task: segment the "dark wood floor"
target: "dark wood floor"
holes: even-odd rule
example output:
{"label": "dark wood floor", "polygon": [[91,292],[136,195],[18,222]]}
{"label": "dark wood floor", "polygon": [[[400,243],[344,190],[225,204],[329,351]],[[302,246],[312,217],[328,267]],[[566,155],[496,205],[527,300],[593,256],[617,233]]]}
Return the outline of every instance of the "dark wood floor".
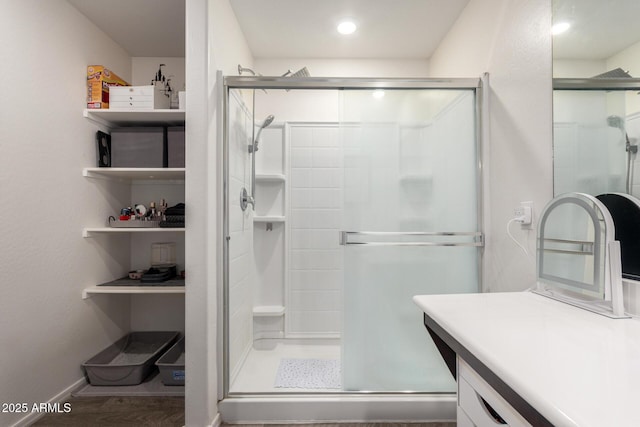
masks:
{"label": "dark wood floor", "polygon": [[[67,400],[71,405],[71,413],[48,414],[31,425],[38,427],[148,427],[183,427],[185,422],[183,397],[80,397]],[[457,423],[439,422],[431,423],[328,423],[304,424],[305,427],[455,427]],[[223,424],[223,427],[290,427],[294,424],[257,424],[245,425]]]}
{"label": "dark wood floor", "polygon": [[181,427],[185,425],[184,406],[184,397],[80,397],[67,400],[71,405],[71,411],[67,413],[55,413],[48,414],[36,421],[32,426],[43,427],[55,426],[74,427],[141,427],[145,426],[154,427]]}

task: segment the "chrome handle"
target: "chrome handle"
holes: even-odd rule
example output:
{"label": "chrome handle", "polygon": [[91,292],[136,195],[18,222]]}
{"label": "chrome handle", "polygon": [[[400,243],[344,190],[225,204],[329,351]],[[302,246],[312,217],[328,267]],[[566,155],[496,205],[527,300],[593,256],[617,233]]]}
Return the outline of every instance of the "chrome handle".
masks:
{"label": "chrome handle", "polygon": [[[358,245],[381,246],[456,246],[479,247],[484,247],[482,232],[368,232],[340,231],[340,245]],[[464,237],[473,237],[475,241],[463,242],[451,242],[429,241],[412,242],[392,241],[388,242],[378,241],[349,241],[349,236],[408,236],[441,237],[445,236]]]}
{"label": "chrome handle", "polygon": [[243,187],[241,190],[240,197],[240,206],[242,211],[244,212],[247,208],[250,203],[255,211],[255,200],[253,196],[249,196],[247,190],[246,192],[246,188]]}

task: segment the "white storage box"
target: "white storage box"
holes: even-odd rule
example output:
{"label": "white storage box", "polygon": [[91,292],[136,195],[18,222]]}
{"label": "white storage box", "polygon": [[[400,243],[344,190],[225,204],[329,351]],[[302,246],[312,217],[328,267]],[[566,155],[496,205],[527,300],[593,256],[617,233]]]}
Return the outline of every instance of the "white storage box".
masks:
{"label": "white storage box", "polygon": [[110,88],[109,101],[109,109],[170,109],[170,98],[164,94],[160,87],[155,85],[148,86],[130,86],[114,87]]}

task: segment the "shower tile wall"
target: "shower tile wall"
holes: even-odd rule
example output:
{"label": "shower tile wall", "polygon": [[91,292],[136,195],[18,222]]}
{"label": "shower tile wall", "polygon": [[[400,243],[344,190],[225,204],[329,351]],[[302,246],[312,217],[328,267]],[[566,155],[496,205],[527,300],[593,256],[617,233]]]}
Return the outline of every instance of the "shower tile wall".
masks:
{"label": "shower tile wall", "polygon": [[339,233],[341,224],[343,199],[342,156],[337,125],[290,125],[290,216],[291,220],[290,233],[289,281],[287,307],[287,337],[338,337],[341,329],[341,318],[343,269],[342,248],[339,244]]}
{"label": "shower tile wall", "polygon": [[250,190],[250,158],[246,149],[251,137],[251,130],[252,122],[250,114],[237,93],[232,92],[229,108],[230,119],[229,136],[229,230],[231,238],[229,242],[229,311],[230,315],[229,328],[230,340],[229,353],[230,371],[233,378],[250,348],[252,343],[252,302],[254,271],[250,268],[253,264],[253,228],[250,208],[243,213],[239,205],[239,195],[243,186]]}

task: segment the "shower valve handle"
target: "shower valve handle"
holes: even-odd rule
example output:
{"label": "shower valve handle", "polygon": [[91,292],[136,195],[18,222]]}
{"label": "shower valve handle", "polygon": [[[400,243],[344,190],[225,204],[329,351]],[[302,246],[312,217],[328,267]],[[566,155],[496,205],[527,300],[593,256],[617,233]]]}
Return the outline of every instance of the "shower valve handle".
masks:
{"label": "shower valve handle", "polygon": [[247,189],[243,187],[241,191],[240,198],[240,206],[243,212],[244,211],[246,210],[248,205],[251,204],[254,211],[255,209],[255,201],[254,197],[248,195]]}

